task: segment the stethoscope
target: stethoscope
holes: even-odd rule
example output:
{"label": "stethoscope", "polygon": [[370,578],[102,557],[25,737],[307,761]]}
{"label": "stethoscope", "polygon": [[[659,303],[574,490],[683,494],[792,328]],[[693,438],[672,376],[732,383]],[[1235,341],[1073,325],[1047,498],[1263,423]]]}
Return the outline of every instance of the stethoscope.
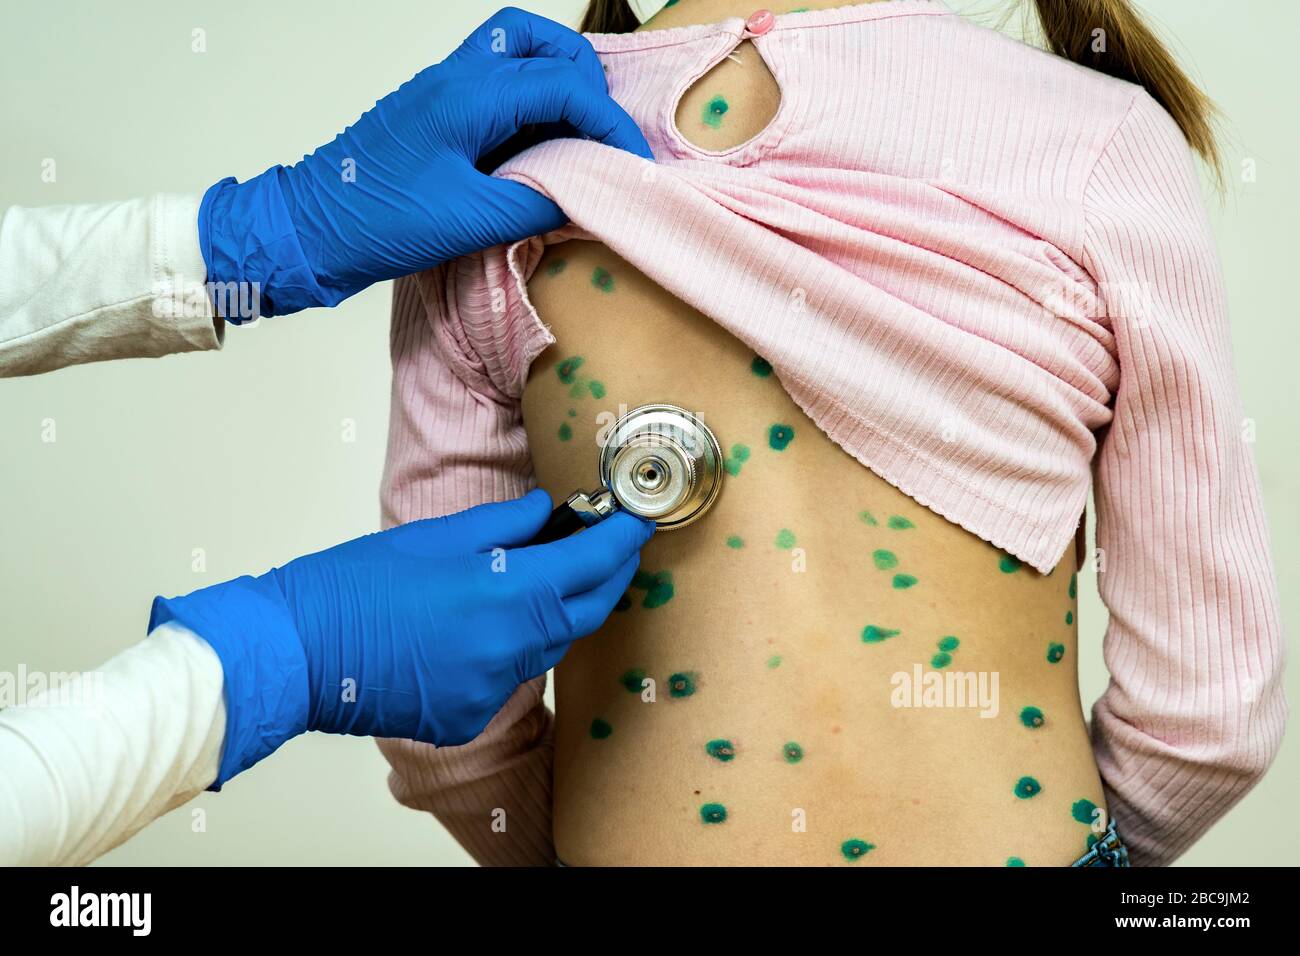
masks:
{"label": "stethoscope", "polygon": [[667,404],[650,404],[628,411],[607,430],[598,455],[598,473],[602,488],[594,492],[576,491],[554,510],[532,544],[552,542],[597,523],[620,509],[654,521],[660,530],[680,529],[697,520],[711,507],[721,490],[723,462],[720,446],[713,432],[698,418],[680,407]]}

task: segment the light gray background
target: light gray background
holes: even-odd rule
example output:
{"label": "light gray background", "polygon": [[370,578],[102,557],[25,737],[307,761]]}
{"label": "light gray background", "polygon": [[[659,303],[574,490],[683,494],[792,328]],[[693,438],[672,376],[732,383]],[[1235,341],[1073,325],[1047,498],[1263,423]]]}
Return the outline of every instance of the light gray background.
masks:
{"label": "light gray background", "polygon": [[[0,669],[88,669],[142,637],[150,600],[250,572],[376,529],[390,377],[387,355],[388,286],[382,284],[332,310],[270,320],[250,330],[231,330],[225,352],[75,368],[31,380],[0,381]],[[0,206],[87,202],[166,191],[199,192],[222,176],[250,177],[273,163],[298,160],[419,69],[440,59],[498,3],[389,0],[367,3],[135,0],[127,4],[39,0],[6,0],[0,37]],[[1140,0],[1227,114],[1228,196],[1211,204],[1230,291],[1237,364],[1248,413],[1257,420],[1258,449],[1286,615],[1294,618],[1300,462],[1296,405],[1296,225],[1299,220],[1296,56],[1300,6],[1288,0]],[[386,765],[370,740],[314,735],[298,739],[227,787],[165,817],[103,860],[115,864],[468,863],[468,858],[428,816],[400,808],[386,792]],[[1300,745],[1293,733],[1267,779],[1181,861],[1188,864],[1295,864]],[[1106,685],[1099,647],[1105,618],[1089,574],[1081,583],[1081,668],[1084,700],[1090,704]],[[583,0],[534,0],[528,8],[574,24]],[[1018,2],[949,3],[991,25]],[[191,833],[191,808],[207,811],[207,833]],[[41,443],[41,422],[57,421],[57,443]],[[57,182],[41,182],[42,161],[57,160]],[[206,550],[206,574],[190,570],[195,548]],[[195,29],[206,31],[206,53],[191,52]],[[1255,161],[1257,181],[1242,181],[1247,160]],[[345,419],[355,423],[356,441],[344,442]]]}

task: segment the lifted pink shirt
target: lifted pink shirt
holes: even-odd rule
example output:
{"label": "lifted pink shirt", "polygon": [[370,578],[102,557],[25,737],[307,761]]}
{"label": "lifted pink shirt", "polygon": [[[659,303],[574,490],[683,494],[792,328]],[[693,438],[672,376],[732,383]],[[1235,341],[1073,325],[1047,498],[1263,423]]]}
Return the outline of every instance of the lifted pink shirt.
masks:
{"label": "lifted pink shirt", "polygon": [[[606,66],[611,91],[647,134],[656,164],[589,141],[552,141],[525,152],[498,171],[554,197],[574,223],[560,232],[466,258],[397,284],[393,325],[393,415],[382,502],[389,525],[522,494],[533,482],[519,404],[530,363],[554,339],[529,302],[525,287],[545,244],[576,236],[596,239],[771,361],[784,388],[817,425],[856,459],[923,505],[1044,572],[1055,566],[1074,536],[1091,486],[1096,499],[1100,594],[1111,612],[1104,648],[1112,683],[1093,709],[1092,738],[1111,808],[1139,864],[1169,863],[1258,781],[1277,750],[1285,719],[1279,613],[1265,517],[1232,366],[1223,284],[1191,153],[1173,120],[1145,91],[967,22],[936,1],[897,0],[780,16],[752,30],[745,20],[591,39]],[[550,862],[550,719],[537,681],[523,688],[477,741],[458,749],[385,741],[399,800],[434,812],[482,862]],[[744,39],[752,39],[783,91],[771,125],[744,145],[714,153],[686,142],[673,122],[679,97]],[[491,812],[508,808],[508,834],[492,831]]]}

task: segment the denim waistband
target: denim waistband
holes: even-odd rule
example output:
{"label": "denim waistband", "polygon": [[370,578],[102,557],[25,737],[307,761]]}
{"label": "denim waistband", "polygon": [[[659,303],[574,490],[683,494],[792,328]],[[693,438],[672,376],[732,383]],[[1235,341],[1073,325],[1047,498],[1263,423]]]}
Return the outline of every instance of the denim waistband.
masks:
{"label": "denim waistband", "polygon": [[[1087,852],[1070,866],[1074,867],[1130,867],[1127,848],[1123,841],[1113,820],[1112,820],[1106,830]],[[568,866],[557,857],[555,861],[555,866],[564,867]]]}
{"label": "denim waistband", "polygon": [[1127,848],[1119,834],[1116,823],[1112,820],[1106,830],[1087,852],[1072,864],[1073,867],[1130,867]]}

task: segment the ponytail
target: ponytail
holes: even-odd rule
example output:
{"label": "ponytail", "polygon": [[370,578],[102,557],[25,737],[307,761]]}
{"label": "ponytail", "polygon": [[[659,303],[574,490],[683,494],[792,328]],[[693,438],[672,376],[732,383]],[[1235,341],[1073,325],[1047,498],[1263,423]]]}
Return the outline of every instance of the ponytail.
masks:
{"label": "ponytail", "polygon": [[1221,159],[1214,129],[1217,111],[1211,99],[1186,74],[1163,43],[1145,23],[1128,0],[1034,0],[1048,50],[1103,73],[1141,85],[1172,116],[1191,148],[1222,178]]}

